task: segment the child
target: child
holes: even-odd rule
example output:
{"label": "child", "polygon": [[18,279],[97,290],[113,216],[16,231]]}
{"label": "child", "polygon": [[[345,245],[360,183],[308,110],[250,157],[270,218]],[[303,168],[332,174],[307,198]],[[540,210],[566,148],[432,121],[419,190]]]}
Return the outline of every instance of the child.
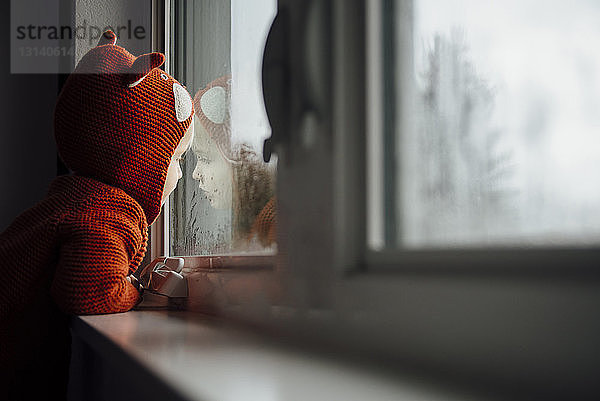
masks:
{"label": "child", "polygon": [[276,238],[275,179],[275,163],[264,163],[262,157],[251,146],[244,143],[235,143],[232,137],[230,108],[231,86],[231,75],[225,75],[214,80],[194,96],[196,119],[196,133],[191,150],[196,154],[197,162],[192,177],[199,182],[199,187],[203,190],[212,206],[217,209],[233,208],[234,249],[260,250],[275,246]]}
{"label": "child", "polygon": [[[67,81],[58,99],[55,111],[55,136],[60,156],[74,174],[60,177],[53,182],[45,199],[18,217],[0,237],[0,253],[3,259],[0,265],[0,374],[18,391],[27,391],[27,387],[49,385],[59,392],[65,389],[69,347],[67,314],[93,314],[129,311],[139,301],[140,295],[129,276],[135,271],[145,255],[148,227],[158,216],[162,203],[176,185],[181,173],[178,163],[193,136],[193,107],[191,97],[183,87],[169,75],[158,69],[165,61],[161,53],[146,54],[136,58],[117,44],[115,34],[107,30],[98,45],[85,55]],[[48,397],[50,389],[44,388],[44,394]]]}

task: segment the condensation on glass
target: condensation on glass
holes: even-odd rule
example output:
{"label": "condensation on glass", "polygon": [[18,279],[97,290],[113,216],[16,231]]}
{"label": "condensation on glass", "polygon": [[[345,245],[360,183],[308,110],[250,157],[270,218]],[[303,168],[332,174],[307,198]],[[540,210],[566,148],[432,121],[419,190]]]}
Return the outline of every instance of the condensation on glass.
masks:
{"label": "condensation on glass", "polygon": [[195,114],[194,119],[195,137],[182,165],[183,177],[170,200],[169,226],[170,255],[199,255],[241,253],[273,253],[276,249],[274,234],[275,159],[268,163],[262,161],[262,141],[271,134],[262,98],[261,73],[261,61],[267,34],[276,12],[276,0],[247,1],[243,0],[199,0],[182,2],[182,11],[172,32],[178,43],[174,45],[175,57],[182,65],[183,81],[194,99]]}
{"label": "condensation on glass", "polygon": [[[383,196],[370,197],[370,217],[382,223],[370,230],[371,248],[394,247],[409,248],[483,246],[587,246],[600,244],[600,182],[596,176],[600,168],[600,45],[600,2],[587,0],[558,1],[512,0],[489,2],[477,0],[397,0],[394,4],[394,70],[396,90],[395,129],[387,134],[395,135],[395,198],[393,214],[385,210]],[[394,243],[385,242],[385,215],[394,216],[397,232]],[[370,171],[382,171],[382,152],[371,151]],[[384,141],[371,131],[371,147]],[[372,112],[371,128],[381,126],[372,120],[386,117]],[[371,174],[380,183],[369,188],[382,192],[382,180]]]}

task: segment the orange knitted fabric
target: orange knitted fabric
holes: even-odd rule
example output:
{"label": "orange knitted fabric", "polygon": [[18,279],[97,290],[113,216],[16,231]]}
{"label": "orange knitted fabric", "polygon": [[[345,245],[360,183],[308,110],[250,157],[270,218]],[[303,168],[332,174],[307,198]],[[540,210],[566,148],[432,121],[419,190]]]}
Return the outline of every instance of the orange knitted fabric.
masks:
{"label": "orange knitted fabric", "polygon": [[[148,224],[152,223],[160,213],[161,201],[167,169],[174,151],[192,121],[193,108],[190,103],[189,113],[181,122],[176,113],[177,87],[182,88],[172,77],[157,68],[165,61],[161,53],[152,53],[136,58],[124,49],[113,44],[99,46],[89,51],[66,82],[58,101],[55,113],[55,134],[59,152],[66,164],[78,174],[92,178],[123,190],[137,201],[144,210]],[[192,102],[186,91],[187,101]],[[143,80],[132,87],[143,76]]]}
{"label": "orange knitted fabric", "polygon": [[256,218],[250,232],[250,238],[256,236],[263,246],[270,246],[276,243],[276,210],[275,197],[272,197],[263,208]]}
{"label": "orange knitted fabric", "polygon": [[[85,55],[67,81],[58,99],[55,112],[55,135],[60,156],[74,174],[57,178],[52,184],[46,198],[18,217],[0,237],[0,254],[4,257],[0,267],[0,367],[18,360],[44,336],[44,325],[54,303],[65,313],[90,314],[127,311],[135,305],[139,298],[138,292],[125,278],[139,266],[145,253],[148,227],[159,214],[167,170],[175,149],[192,121],[193,109],[191,97],[172,77],[157,68],[164,62],[164,55],[156,53],[135,57],[115,43],[117,38],[110,32],[103,36],[99,44]],[[39,333],[31,333],[31,327],[39,328]]]}
{"label": "orange knitted fabric", "polygon": [[[229,74],[220,77],[207,84],[206,87],[198,91],[195,95],[193,100],[196,115],[225,159],[230,162],[237,160],[239,156],[236,154],[231,142],[231,112],[230,108],[231,90],[231,75]],[[225,99],[223,121],[213,121],[210,117],[206,115],[203,108],[202,99],[207,92],[214,88],[222,88]]]}

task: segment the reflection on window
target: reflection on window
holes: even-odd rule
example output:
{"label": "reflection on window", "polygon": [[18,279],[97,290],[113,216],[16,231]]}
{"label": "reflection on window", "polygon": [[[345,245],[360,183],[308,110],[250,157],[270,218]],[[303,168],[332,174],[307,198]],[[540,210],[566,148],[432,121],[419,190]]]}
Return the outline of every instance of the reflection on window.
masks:
{"label": "reflection on window", "polygon": [[184,3],[187,26],[186,36],[176,38],[183,43],[186,87],[194,94],[195,119],[195,136],[184,163],[184,176],[171,200],[170,227],[171,255],[199,255],[248,252],[273,252],[275,248],[275,160],[265,164],[262,159],[262,141],[271,134],[262,100],[261,81],[261,59],[267,34],[276,10],[276,0],[260,0],[260,4],[239,0],[223,1],[205,0]]}
{"label": "reflection on window", "polygon": [[600,184],[595,176],[600,166],[600,72],[600,3],[585,0],[543,2],[536,0],[506,0],[494,2],[475,0],[398,0],[396,25],[403,24],[413,29],[397,28],[397,88],[401,88],[397,110],[402,119],[396,126],[398,173],[396,184],[398,244],[410,247],[480,245],[512,245],[517,246],[597,244],[600,240]]}

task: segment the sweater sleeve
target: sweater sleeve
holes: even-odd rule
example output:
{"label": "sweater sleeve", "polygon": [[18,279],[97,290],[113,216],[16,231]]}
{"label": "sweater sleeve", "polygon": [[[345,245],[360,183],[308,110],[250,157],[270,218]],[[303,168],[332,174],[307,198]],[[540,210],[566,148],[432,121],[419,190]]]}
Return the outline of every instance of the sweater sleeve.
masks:
{"label": "sweater sleeve", "polygon": [[74,314],[97,314],[123,312],[131,309],[139,301],[140,295],[133,285],[126,279],[132,259],[140,245],[135,225],[126,219],[105,214],[95,219],[86,217],[68,225],[61,246],[51,292],[54,299],[64,312]]}

